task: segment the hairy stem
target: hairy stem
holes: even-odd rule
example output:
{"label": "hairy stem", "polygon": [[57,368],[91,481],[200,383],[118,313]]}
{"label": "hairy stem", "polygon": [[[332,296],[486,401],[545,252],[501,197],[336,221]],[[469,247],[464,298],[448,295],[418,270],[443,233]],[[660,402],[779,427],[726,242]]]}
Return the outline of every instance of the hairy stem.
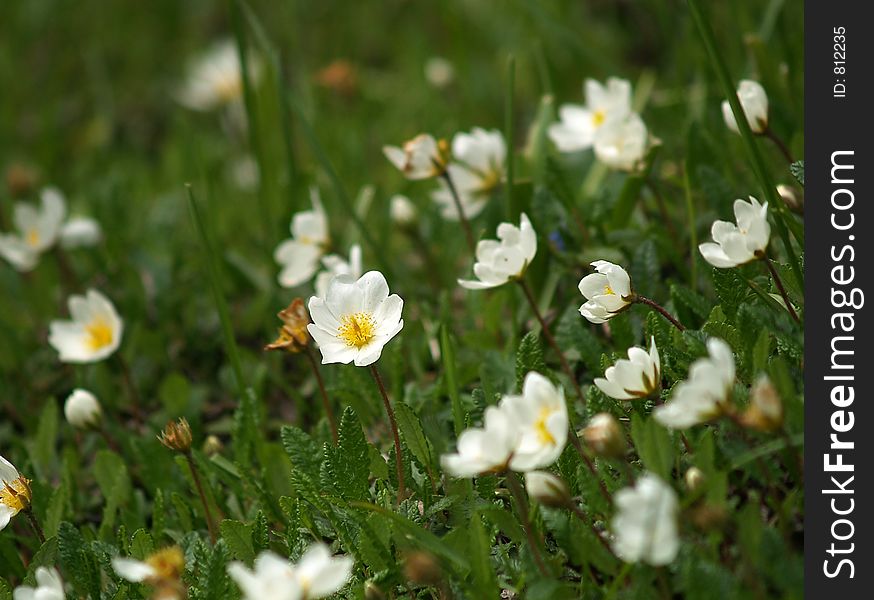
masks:
{"label": "hairy stem", "polygon": [[185,454],[190,471],[202,504],[204,508],[205,516],[210,537],[212,543],[215,544],[217,540],[216,526],[213,519],[212,513],[210,509],[198,471],[190,451]]}
{"label": "hairy stem", "polygon": [[465,233],[466,239],[471,253],[475,255],[476,249],[476,245],[471,226],[464,212],[460,197],[456,187],[448,170],[444,170],[441,175],[447,186],[456,208],[459,216],[459,220]]}
{"label": "hairy stem", "polygon": [[762,135],[766,137],[774,143],[791,166],[795,161],[788,146],[770,127],[766,127],[762,132]]}
{"label": "hairy stem", "polygon": [[32,507],[29,506],[24,512],[35,534],[39,540],[41,544],[45,543],[46,539],[43,531],[37,520],[33,511]]}
{"label": "hairy stem", "polygon": [[762,259],[775,283],[783,299],[785,306],[789,313],[796,322],[800,324],[800,320],[792,305],[781,279],[778,273],[771,263],[771,261],[766,255]]}
{"label": "hairy stem", "polygon": [[388,397],[386,389],[379,373],[375,365],[371,365],[371,372],[376,382],[381,394],[389,420],[394,442],[398,485],[398,495],[397,502],[400,503],[404,498],[406,494],[401,445],[398,428],[394,412]]}
{"label": "hairy stem", "polygon": [[634,301],[640,303],[644,304],[656,310],[670,322],[680,331],[685,331],[686,328],[673,316],[663,307],[654,301],[641,295],[636,295]]}
{"label": "hairy stem", "polygon": [[323,379],[321,375],[318,363],[314,355],[311,347],[307,345],[305,352],[308,358],[319,388],[324,410],[330,426],[333,441],[335,446],[338,444],[338,433],[336,419],[334,412],[327,394]]}
{"label": "hairy stem", "polygon": [[534,533],[529,517],[529,509],[526,495],[522,487],[517,474],[512,471],[507,471],[506,476],[506,480],[509,490],[514,498],[518,514],[528,541],[529,548],[539,571],[545,577],[551,577],[547,568],[540,551],[540,545]]}

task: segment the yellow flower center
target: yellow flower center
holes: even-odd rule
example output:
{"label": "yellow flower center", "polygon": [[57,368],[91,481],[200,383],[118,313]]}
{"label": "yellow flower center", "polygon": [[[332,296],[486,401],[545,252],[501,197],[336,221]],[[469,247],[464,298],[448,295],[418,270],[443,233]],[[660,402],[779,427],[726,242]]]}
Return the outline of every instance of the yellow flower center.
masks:
{"label": "yellow flower center", "polygon": [[41,238],[39,232],[35,229],[29,229],[26,235],[26,243],[32,247],[36,247],[40,242]]}
{"label": "yellow flower center", "polygon": [[111,327],[104,319],[97,317],[85,326],[87,338],[86,344],[90,350],[95,351],[99,350],[111,344],[113,340],[113,332]]}
{"label": "yellow flower center", "polygon": [[171,580],[178,579],[181,575],[184,569],[184,556],[182,550],[176,546],[172,546],[158,551],[149,556],[144,562],[153,568],[156,574],[154,579],[161,580]]}
{"label": "yellow flower center", "polygon": [[13,510],[15,514],[29,507],[31,502],[31,491],[29,481],[25,477],[20,477],[12,482],[4,482],[4,487],[0,488],[0,504],[5,505]]}
{"label": "yellow flower center", "polygon": [[556,440],[547,427],[547,421],[554,411],[547,407],[543,407],[540,411],[538,418],[534,426],[535,429],[541,442],[545,444],[555,444]]}
{"label": "yellow flower center", "polygon": [[604,291],[604,295],[615,295],[615,293],[609,284],[605,286]]}
{"label": "yellow flower center", "polygon": [[342,316],[338,331],[338,336],[350,347],[362,348],[375,337],[376,323],[372,315],[368,312],[362,311]]}
{"label": "yellow flower center", "polygon": [[593,113],[592,117],[592,121],[594,126],[598,127],[602,125],[606,119],[606,113],[602,110],[598,110]]}
{"label": "yellow flower center", "polygon": [[242,87],[242,83],[240,77],[229,76],[219,78],[215,84],[215,90],[216,94],[220,100],[227,102],[235,99],[241,95]]}

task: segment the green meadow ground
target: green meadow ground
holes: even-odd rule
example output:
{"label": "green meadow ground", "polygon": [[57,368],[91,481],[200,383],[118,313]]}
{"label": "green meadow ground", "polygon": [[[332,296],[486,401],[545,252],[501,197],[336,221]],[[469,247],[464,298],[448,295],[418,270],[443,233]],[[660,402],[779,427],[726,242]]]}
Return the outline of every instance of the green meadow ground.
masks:
{"label": "green meadow ground", "polygon": [[[496,597],[504,589],[528,598],[669,598],[783,598],[802,597],[802,477],[794,454],[803,448],[802,329],[744,282],[777,292],[760,264],[716,272],[693,250],[716,218],[732,220],[733,199],[765,195],[741,137],[725,128],[720,108],[724,93],[685,2],[679,0],[282,2],[135,2],[11,0],[0,18],[0,168],[25,166],[38,181],[20,200],[33,201],[40,186],[54,184],[66,194],[72,212],[97,218],[106,237],[98,247],[68,252],[69,273],[51,253],[27,276],[0,262],[0,452],[32,481],[34,511],[49,539],[42,548],[20,516],[0,533],[0,600],[42,565],[58,566],[75,597],[146,598],[150,587],[123,583],[108,564],[120,552],[138,557],[175,542],[185,549],[191,598],[234,598],[238,592],[223,571],[231,558],[248,562],[263,548],[294,557],[314,538],[357,558],[352,582],[338,596],[378,598]],[[627,566],[598,546],[589,530],[564,510],[531,507],[531,515],[552,575],[539,574],[498,476],[478,478],[473,487],[441,475],[438,456],[455,448],[452,402],[456,399],[471,426],[498,394],[514,391],[528,369],[548,373],[576,399],[553,351],[528,332],[540,330],[516,285],[468,293],[455,280],[470,275],[472,260],[459,225],[443,220],[429,198],[434,182],[406,182],[380,150],[425,131],[444,138],[475,126],[508,130],[514,135],[515,184],[511,200],[502,188],[473,223],[477,236],[493,238],[496,224],[525,210],[539,234],[539,253],[527,276],[588,397],[587,407],[569,401],[576,425],[602,410],[626,419],[631,470],[657,472],[677,489],[683,511],[681,553],[668,567]],[[280,289],[272,250],[287,236],[292,213],[310,208],[307,188],[321,189],[335,251],[345,256],[351,243],[363,243],[364,269],[380,269],[404,302],[404,331],[387,345],[379,365],[393,401],[407,403],[402,429],[413,496],[395,508],[394,453],[379,393],[366,369],[334,364],[321,368],[336,410],[354,447],[360,421],[368,443],[363,456],[350,447],[333,448],[310,367],[302,356],[261,351],[277,334],[276,312],[312,288]],[[662,352],[666,398],[712,335],[728,340],[738,359],[738,405],[759,373],[769,373],[786,411],[785,435],[741,431],[728,421],[686,430],[688,446],[647,417],[654,403],[618,403],[588,386],[631,345],[645,345],[654,334]],[[733,79],[755,78],[768,90],[772,129],[803,159],[802,11],[799,2],[746,0],[705,4],[718,49]],[[588,152],[563,157],[545,140],[543,129],[563,102],[583,103],[583,79],[630,79],[643,120],[661,145],[650,176],[665,201],[669,224],[642,178],[605,171]],[[264,67],[251,104],[249,135],[228,128],[220,113],[194,113],[173,100],[190,60],[237,29]],[[49,321],[67,317],[66,297],[93,287],[111,297],[126,325],[121,349],[146,416],[141,423],[131,415],[131,396],[116,358],[92,365],[63,365],[46,341]],[[683,335],[639,305],[599,328],[581,319],[577,283],[601,257],[627,267],[640,293],[658,300],[690,328]],[[168,420],[185,416],[191,424],[210,502],[224,518],[219,545],[210,545],[202,510],[184,463],[155,439]],[[63,401],[74,387],[88,388],[101,399],[116,452],[96,433],[75,431],[63,420]],[[613,514],[571,447],[555,467],[603,530]],[[756,139],[769,180],[799,186],[773,144]],[[405,230],[389,220],[389,198],[406,193],[420,211],[418,223]],[[776,226],[770,247],[794,303],[804,302]],[[437,55],[452,62],[456,77],[442,90],[427,83],[423,65]],[[260,184],[244,190],[234,179],[235,165],[248,156],[261,164]],[[598,459],[598,470],[611,493],[628,484],[620,461]],[[416,551],[437,564],[441,575],[417,580],[403,559]],[[228,342],[212,287],[214,266],[239,357]],[[208,253],[192,218],[185,183],[190,183],[213,251]],[[15,199],[8,185],[0,190],[0,229],[8,231]],[[691,464],[706,473],[706,489],[692,494],[681,480]],[[363,494],[343,487],[356,474],[370,480]],[[219,453],[199,451],[210,433],[223,442]],[[369,246],[351,215],[350,206],[375,244]],[[509,99],[510,56],[515,66],[512,103]],[[323,70],[345,71],[339,86]],[[271,57],[281,57],[279,84]]]}

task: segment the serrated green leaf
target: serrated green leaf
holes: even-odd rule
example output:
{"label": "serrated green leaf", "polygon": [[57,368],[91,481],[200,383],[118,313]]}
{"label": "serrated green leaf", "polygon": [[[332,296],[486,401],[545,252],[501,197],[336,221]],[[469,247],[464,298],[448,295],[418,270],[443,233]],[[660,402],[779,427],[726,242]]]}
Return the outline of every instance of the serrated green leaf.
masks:
{"label": "serrated green leaf", "polygon": [[434,458],[431,446],[423,431],[421,422],[418,417],[409,406],[402,402],[396,402],[394,407],[396,414],[397,423],[406,445],[420,463],[428,469],[433,468],[434,464]]}
{"label": "serrated green leaf", "polygon": [[230,554],[230,556],[247,564],[251,565],[255,557],[255,551],[253,541],[253,525],[234,520],[226,519],[220,523],[221,538],[225,543]]}
{"label": "serrated green leaf", "polygon": [[339,445],[335,447],[326,444],[324,451],[325,457],[324,467],[330,475],[332,484],[342,497],[349,499],[363,499],[368,495],[370,458],[367,445],[361,425],[352,407],[346,407],[343,413],[339,430]]}
{"label": "serrated green leaf", "polygon": [[789,168],[791,173],[802,187],[805,185],[805,169],[803,160],[799,160],[791,164]]}
{"label": "serrated green leaf", "polygon": [[62,572],[72,584],[75,591],[81,597],[100,598],[100,577],[96,558],[90,548],[85,542],[80,532],[70,523],[65,521],[60,524],[58,532],[58,557]]}
{"label": "serrated green leaf", "polygon": [[491,541],[484,528],[480,514],[474,513],[471,517],[468,528],[469,538],[469,554],[471,558],[471,573],[477,596],[481,598],[499,598],[500,590],[491,561]]}
{"label": "serrated green leaf", "polygon": [[320,470],[320,458],[322,454],[318,444],[306,433],[294,426],[283,426],[281,430],[281,438],[283,446],[291,461],[294,468],[302,471],[312,478],[317,478]]}
{"label": "serrated green leaf", "polygon": [[548,376],[549,373],[543,355],[543,351],[538,334],[534,332],[529,332],[523,338],[517,350],[516,357],[516,389],[521,390],[525,376],[530,372],[534,371]]}
{"label": "serrated green leaf", "polygon": [[154,552],[155,548],[152,536],[144,529],[137,529],[131,538],[130,543],[130,549],[129,553],[131,557],[139,560],[143,560],[148,556]]}

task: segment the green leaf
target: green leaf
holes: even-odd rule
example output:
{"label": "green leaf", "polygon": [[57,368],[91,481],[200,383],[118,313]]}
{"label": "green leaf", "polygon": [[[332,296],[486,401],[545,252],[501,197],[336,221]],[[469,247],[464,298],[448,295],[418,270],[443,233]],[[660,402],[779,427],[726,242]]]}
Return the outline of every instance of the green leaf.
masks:
{"label": "green leaf", "polygon": [[12,600],[12,591],[10,586],[6,580],[2,577],[0,577],[0,600]]}
{"label": "green leaf", "polygon": [[790,171],[802,187],[805,185],[805,169],[803,160],[799,160],[791,164],[789,168]]}
{"label": "green leaf", "polygon": [[479,598],[499,598],[500,592],[494,570],[491,564],[491,541],[484,528],[480,513],[473,513],[469,522],[469,551],[472,577],[475,589]]}
{"label": "green leaf", "polygon": [[283,446],[291,461],[294,468],[303,471],[312,478],[317,478],[320,470],[321,452],[318,444],[306,433],[294,426],[283,426],[281,430],[281,438]]}
{"label": "green leaf", "polygon": [[97,560],[90,548],[85,542],[80,532],[70,522],[62,522],[59,527],[58,534],[58,554],[60,566],[62,571],[78,596],[83,597],[100,598],[100,575]]}
{"label": "green leaf", "polygon": [[137,529],[131,538],[130,545],[130,556],[138,560],[142,560],[154,552],[154,543],[151,535],[144,529]]}
{"label": "green leaf", "polygon": [[530,372],[534,371],[548,376],[549,372],[544,359],[542,347],[540,343],[539,334],[534,332],[529,332],[523,337],[516,354],[516,389],[521,390],[525,376]]}
{"label": "green leaf", "polygon": [[106,502],[103,513],[103,519],[100,525],[100,535],[104,540],[111,532],[114,527],[116,514],[129,497],[131,489],[131,483],[124,460],[118,455],[108,450],[100,450],[95,457],[94,470],[96,479]]}
{"label": "green leaf", "polygon": [[220,523],[221,538],[226,544],[232,558],[239,560],[250,566],[255,559],[255,551],[253,541],[253,526],[239,521],[227,519]]}
{"label": "green leaf", "polygon": [[344,410],[339,429],[339,447],[334,447],[326,444],[324,449],[325,461],[324,466],[331,476],[333,485],[344,499],[363,499],[368,496],[370,459],[367,445],[361,425],[353,409],[347,406]]}
{"label": "green leaf", "polygon": [[429,469],[433,468],[434,464],[433,454],[430,443],[425,436],[420,419],[407,404],[401,401],[394,404],[397,423],[407,448],[411,451],[417,460],[424,466]]}
{"label": "green leaf", "polygon": [[632,420],[631,435],[638,453],[645,467],[665,480],[669,480],[674,458],[674,448],[670,433],[651,418],[645,420],[637,414],[632,414]]}
{"label": "green leaf", "polygon": [[440,327],[440,342],[441,358],[444,369],[444,380],[446,387],[447,394],[450,399],[455,430],[455,434],[459,435],[464,428],[464,412],[462,408],[459,393],[459,386],[456,368],[454,344],[449,331],[449,328],[444,325]]}
{"label": "green leaf", "polygon": [[556,340],[560,348],[567,350],[572,349],[579,355],[580,359],[590,371],[598,371],[600,367],[600,358],[603,352],[603,345],[596,335],[592,332],[591,327],[582,319],[576,306],[571,306],[563,314],[557,326],[555,334]]}
{"label": "green leaf", "polygon": [[46,537],[51,537],[57,534],[59,524],[62,521],[70,500],[70,492],[66,479],[62,479],[60,485],[55,489],[50,498],[42,524],[43,529]]}
{"label": "green leaf", "polygon": [[714,289],[719,300],[724,313],[730,318],[734,318],[741,303],[745,302],[751,293],[748,285],[735,269],[721,269],[713,268],[711,273]]}
{"label": "green leaf", "polygon": [[49,472],[56,457],[55,447],[58,431],[58,407],[54,401],[48,401],[41,412],[32,451],[33,460],[39,474],[45,478]]}

